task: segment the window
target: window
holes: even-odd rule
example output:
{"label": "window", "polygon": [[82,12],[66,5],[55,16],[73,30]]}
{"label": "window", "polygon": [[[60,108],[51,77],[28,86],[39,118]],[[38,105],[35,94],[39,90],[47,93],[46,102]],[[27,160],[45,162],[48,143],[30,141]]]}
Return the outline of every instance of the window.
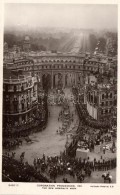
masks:
{"label": "window", "polygon": [[18,105],[16,104],[14,104],[14,111],[17,112],[18,110]]}
{"label": "window", "polygon": [[106,115],[108,112],[107,108],[105,111]]}
{"label": "window", "polygon": [[22,110],[24,110],[24,103],[22,103]]}
{"label": "window", "polygon": [[16,84],[14,87],[14,92],[16,92]]}
{"label": "window", "polygon": [[101,105],[104,106],[104,102],[102,102]]}
{"label": "window", "polygon": [[110,93],[110,98],[112,98],[112,93]]}
{"label": "window", "polygon": [[103,115],[105,112],[105,110],[103,110]]}
{"label": "window", "polygon": [[118,105],[117,104],[117,100],[115,98],[114,102],[114,106]]}
{"label": "window", "polygon": [[102,99],[104,99],[104,94],[102,94]]}
{"label": "window", "polygon": [[24,86],[22,84],[21,88],[22,92],[24,90]]}
{"label": "window", "polygon": [[6,93],[8,90],[8,85],[6,83],[5,88]]}
{"label": "window", "polygon": [[108,106],[108,101],[106,101],[106,106]]}
{"label": "window", "polygon": [[108,100],[108,93],[106,93],[106,97]]}
{"label": "window", "polygon": [[103,115],[103,110],[101,110],[101,114]]}
{"label": "window", "polygon": [[110,101],[110,105],[112,105],[112,101]]}

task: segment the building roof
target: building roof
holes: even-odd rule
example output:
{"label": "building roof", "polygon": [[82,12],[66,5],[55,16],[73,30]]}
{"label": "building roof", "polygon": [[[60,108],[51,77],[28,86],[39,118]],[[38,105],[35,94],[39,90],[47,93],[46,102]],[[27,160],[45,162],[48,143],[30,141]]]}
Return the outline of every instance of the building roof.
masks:
{"label": "building roof", "polygon": [[31,76],[31,74],[27,72],[25,73],[24,73],[21,71],[15,71],[5,68],[3,70],[3,79],[17,79],[21,77],[26,77]]}
{"label": "building roof", "polygon": [[3,79],[11,79],[9,78],[14,79],[18,79],[18,75],[14,73],[12,73],[14,72],[8,69],[4,68],[3,71]]}
{"label": "building roof", "polygon": [[26,36],[25,37],[25,41],[30,41],[30,39],[28,35]]}

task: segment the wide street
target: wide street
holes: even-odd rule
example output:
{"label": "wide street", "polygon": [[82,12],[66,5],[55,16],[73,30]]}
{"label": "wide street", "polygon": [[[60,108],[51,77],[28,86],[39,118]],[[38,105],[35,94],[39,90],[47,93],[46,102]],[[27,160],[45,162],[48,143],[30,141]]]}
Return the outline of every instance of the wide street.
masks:
{"label": "wide street", "polygon": [[[72,138],[67,139],[66,132],[62,135],[58,134],[57,131],[61,126],[62,128],[62,121],[58,120],[59,116],[59,112],[60,113],[62,109],[62,105],[55,105],[57,104],[51,105],[49,104],[48,108],[49,112],[49,115],[47,127],[41,132],[32,134],[28,137],[33,141],[29,143],[27,143],[24,139],[22,146],[20,146],[14,150],[11,150],[11,153],[15,151],[15,158],[19,160],[22,152],[25,152],[25,156],[24,161],[25,163],[27,160],[28,163],[33,165],[33,161],[38,158],[42,158],[44,153],[47,156],[54,156],[58,155],[65,150],[66,141],[71,142]],[[90,161],[93,161],[95,157],[99,161],[102,155],[102,159],[109,159],[114,158],[116,154],[112,153],[108,150],[107,149],[105,154],[104,155],[102,151],[98,153],[93,152],[89,152],[89,157]],[[96,172],[92,172],[91,177],[86,177],[84,181],[84,183],[103,183],[103,179],[101,176],[103,172],[104,171],[94,171]],[[77,128],[78,122],[78,117],[76,112],[75,105],[71,102],[69,101],[70,113],[74,113],[74,119],[75,120],[71,121],[70,127],[67,130],[67,132],[71,131],[75,126],[73,134]],[[65,97],[69,100],[72,94],[71,90],[68,88],[69,89],[64,89]],[[66,175],[65,175],[71,183],[76,183],[78,178],[74,178],[68,174]],[[110,174],[112,174],[114,184],[116,181],[116,169],[112,169],[114,170],[110,170]],[[63,182],[63,176],[58,176],[56,180],[56,182]],[[50,96],[52,92],[50,92],[49,95]],[[51,101],[49,98],[49,102]]]}
{"label": "wide street", "polygon": [[[65,149],[66,139],[66,133],[62,135],[58,134],[57,133],[56,131],[60,128],[58,127],[62,127],[62,122],[60,121],[58,121],[59,114],[62,108],[62,106],[55,105],[51,106],[49,104],[48,108],[50,115],[48,119],[48,123],[46,129],[45,128],[42,132],[36,133],[35,133],[29,136],[32,141],[31,143],[26,143],[26,141],[23,141],[23,144],[14,150],[16,153],[16,158],[19,159],[21,153],[24,152],[25,152],[25,160],[29,162],[30,164],[34,164],[33,163],[34,158],[42,157],[43,156],[43,152],[46,156],[51,156],[60,155],[60,152],[63,152]],[[74,113],[74,120],[71,124],[68,130],[68,131],[72,129],[72,128],[76,123],[78,121],[78,117],[75,111],[75,107],[71,102],[70,107],[70,113]],[[65,89],[65,96],[67,97],[69,96],[70,98],[71,93],[72,93],[70,89]]]}

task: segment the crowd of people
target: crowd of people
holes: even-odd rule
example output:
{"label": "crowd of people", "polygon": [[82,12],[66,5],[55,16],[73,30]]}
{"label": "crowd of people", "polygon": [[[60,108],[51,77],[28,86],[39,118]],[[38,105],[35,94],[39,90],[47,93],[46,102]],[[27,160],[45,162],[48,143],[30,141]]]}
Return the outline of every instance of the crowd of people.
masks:
{"label": "crowd of people", "polygon": [[3,175],[6,175],[6,177],[12,179],[13,181],[20,182],[31,182],[29,181],[36,182],[56,182],[56,181],[58,177],[62,177],[64,182],[69,182],[68,175],[75,181],[78,182],[83,182],[86,177],[90,177],[92,172],[95,171],[107,171],[112,169],[116,167],[116,158],[107,160],[102,159],[98,160],[94,159],[93,161],[90,161],[89,157],[86,159],[76,158],[72,158],[68,156],[67,156],[64,151],[63,155],[51,157],[53,156],[45,156],[45,154],[44,153],[42,158],[34,158],[33,163],[33,165],[29,165],[28,162],[22,161],[18,161],[14,159],[14,155],[10,156],[9,153],[5,156],[3,156]]}
{"label": "crowd of people", "polygon": [[49,182],[49,180],[38,171],[35,170],[33,166],[29,165],[28,162],[23,163],[22,161],[22,163],[16,160],[11,156],[3,156],[2,161],[3,161],[2,164],[3,168],[2,166],[2,177],[3,181],[7,181],[20,182]]}
{"label": "crowd of people", "polygon": [[[78,113],[81,117],[81,119],[84,123],[85,124],[86,124],[91,127],[99,129],[102,128],[107,129],[105,128],[110,128],[111,126],[109,122],[108,121],[104,122],[106,121],[100,122],[102,121],[97,121],[90,116],[87,111],[86,107],[83,103],[83,102],[80,101],[80,97],[79,100],[79,105],[77,102],[76,107],[76,108],[78,112]],[[77,99],[78,96],[78,90],[75,88],[73,88],[73,93]]]}
{"label": "crowd of people", "polygon": [[89,157],[86,159],[77,158],[73,158],[69,157],[64,154],[62,155],[64,156],[46,157],[44,154],[42,159],[38,158],[36,160],[35,158],[33,163],[37,171],[37,169],[39,169],[43,172],[47,172],[46,173],[49,177],[55,181],[57,178],[58,177],[62,175],[63,177],[67,175],[69,175],[73,177],[76,181],[79,181],[81,177],[81,176],[85,178],[87,176],[91,176],[92,171],[104,171],[112,169],[116,167],[116,159],[105,160],[103,159],[98,160],[94,159],[93,161],[90,161]]}
{"label": "crowd of people", "polygon": [[61,121],[62,123],[62,127],[59,127],[58,131],[57,129],[57,133],[60,133],[61,136],[63,133],[67,132],[67,131],[70,126],[71,122],[73,119],[73,114],[70,113],[70,108],[67,102],[65,101],[63,104],[62,109],[59,114],[58,121]]}
{"label": "crowd of people", "polygon": [[45,129],[47,124],[49,112],[48,111],[47,100],[47,96],[45,96],[43,100],[44,102],[42,108],[45,113],[44,119],[41,118],[41,105],[38,104],[38,107],[36,111],[36,114],[32,114],[34,115],[26,121],[22,121],[21,124],[16,124],[12,125],[11,123],[7,123],[3,124],[3,148],[9,149],[13,149],[22,144],[21,138],[23,137],[24,138],[28,137],[30,133],[31,134],[32,133],[41,131]]}
{"label": "crowd of people", "polygon": [[[71,143],[65,150],[61,155],[53,157],[51,156],[45,156],[45,154],[44,153],[42,158],[35,158],[33,162],[33,165],[29,165],[28,162],[23,161],[19,162],[14,159],[14,155],[13,155],[12,159],[10,155],[8,155],[3,157],[3,175],[8,177],[14,181],[24,181],[30,182],[28,181],[43,182],[56,182],[58,177],[63,177],[63,182],[68,183],[69,183],[69,178],[68,180],[67,175],[71,176],[77,182],[84,182],[85,177],[90,177],[92,172],[95,171],[107,171],[116,168],[116,158],[110,159],[103,159],[102,156],[99,160],[94,158],[94,160],[90,160],[90,158],[84,159],[80,158],[76,158],[76,150],[79,146],[79,142],[83,141],[83,142],[90,151],[94,150],[95,146],[100,144],[100,143],[113,141],[112,139],[112,135],[108,135],[108,132],[109,128],[101,123],[96,126],[97,122],[86,122],[88,116],[84,107],[81,102],[81,104],[76,104],[77,112],[78,110],[79,121],[79,125],[76,134],[73,138],[73,140]],[[73,89],[73,93],[77,96],[77,93],[75,89]],[[20,143],[20,139],[18,139],[19,144],[23,144],[21,143],[23,142]],[[17,177],[15,171],[13,170],[16,170],[17,174]],[[7,165],[7,164],[9,160],[9,165]]]}

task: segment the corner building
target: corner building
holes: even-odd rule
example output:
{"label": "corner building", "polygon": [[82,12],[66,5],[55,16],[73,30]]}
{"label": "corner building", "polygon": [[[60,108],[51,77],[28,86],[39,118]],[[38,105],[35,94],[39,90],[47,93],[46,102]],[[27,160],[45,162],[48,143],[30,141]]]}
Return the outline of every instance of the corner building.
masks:
{"label": "corner building", "polygon": [[99,84],[93,85],[93,86],[89,84],[86,88],[86,100],[87,110],[90,116],[97,120],[103,121],[104,120],[112,120],[112,119],[115,115],[117,107],[117,87],[116,85],[108,84]]}
{"label": "corner building", "polygon": [[6,126],[7,123],[13,125],[18,124],[22,124],[22,122],[27,122],[35,113],[37,109],[38,103],[38,94],[37,81],[37,77],[32,77],[30,73],[29,73],[25,75],[21,75],[17,76],[10,71],[8,70],[4,70],[3,92],[3,122]]}

